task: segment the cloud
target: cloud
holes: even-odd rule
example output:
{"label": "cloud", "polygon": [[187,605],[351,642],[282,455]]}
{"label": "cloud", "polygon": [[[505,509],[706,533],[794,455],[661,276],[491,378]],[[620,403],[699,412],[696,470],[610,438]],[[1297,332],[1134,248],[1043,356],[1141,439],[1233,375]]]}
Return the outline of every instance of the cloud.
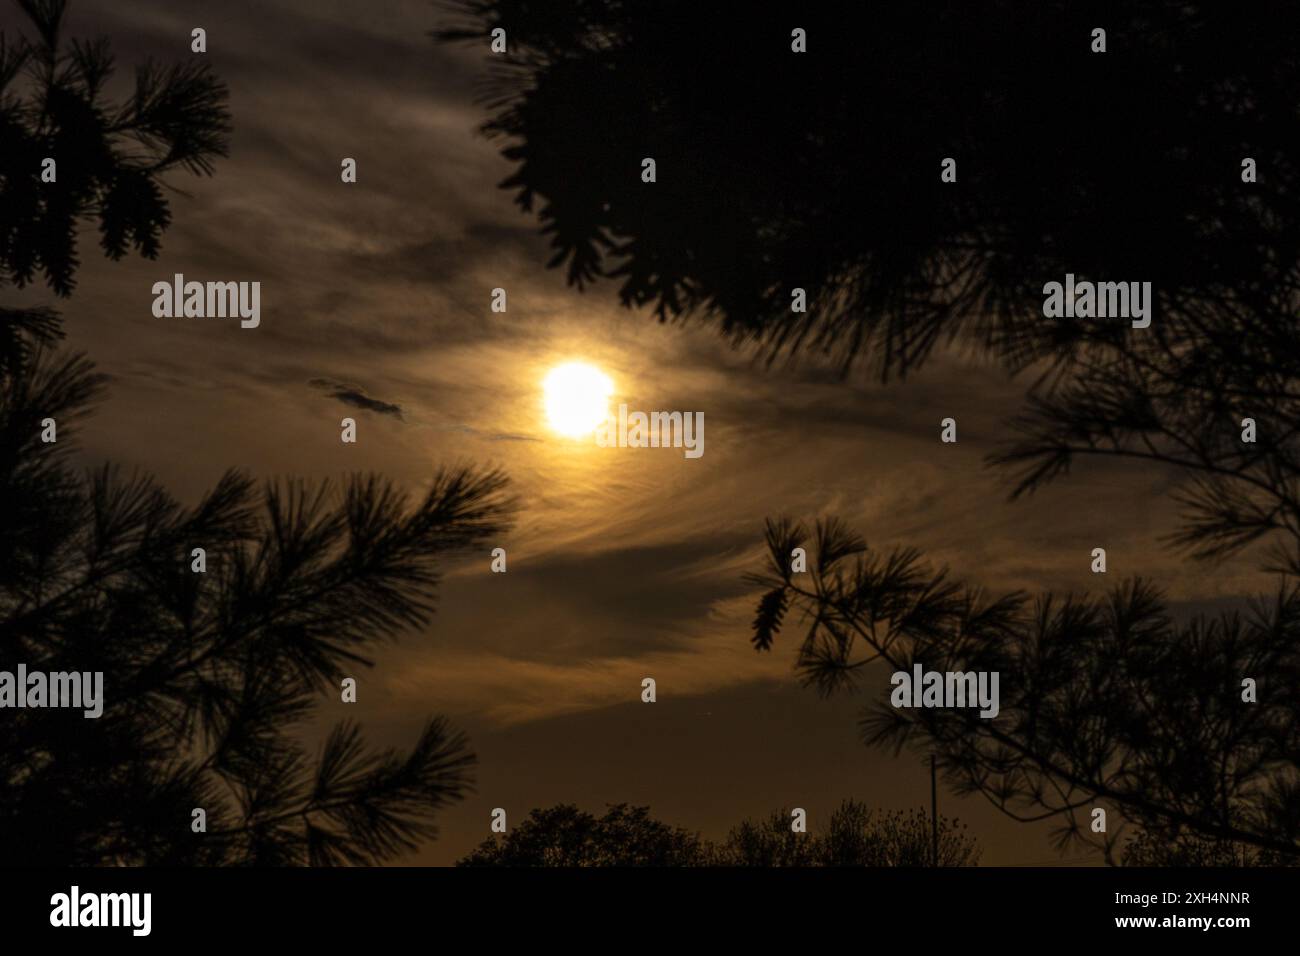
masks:
{"label": "cloud", "polygon": [[458,424],[449,427],[453,430],[478,437],[488,441],[506,441],[538,442],[541,440],[535,436],[514,433],[496,432],[487,432],[465,424]]}
{"label": "cloud", "polygon": [[402,410],[400,405],[370,397],[361,387],[353,384],[321,378],[314,378],[307,383],[313,387],[328,392],[330,397],[351,406],[402,419]]}
{"label": "cloud", "polygon": [[677,698],[708,695],[737,685],[774,684],[790,680],[791,660],[789,655],[755,653],[747,638],[752,602],[747,595],[712,602],[681,635],[681,642],[635,654],[622,653],[624,648],[611,646],[606,653],[569,654],[562,659],[540,660],[475,649],[425,649],[422,653],[402,655],[401,666],[387,668],[377,676],[382,685],[384,705],[393,714],[410,712],[420,701],[437,700],[440,708],[463,715],[468,714],[501,728],[569,714],[588,712],[640,699],[643,678],[654,677],[660,694]]}

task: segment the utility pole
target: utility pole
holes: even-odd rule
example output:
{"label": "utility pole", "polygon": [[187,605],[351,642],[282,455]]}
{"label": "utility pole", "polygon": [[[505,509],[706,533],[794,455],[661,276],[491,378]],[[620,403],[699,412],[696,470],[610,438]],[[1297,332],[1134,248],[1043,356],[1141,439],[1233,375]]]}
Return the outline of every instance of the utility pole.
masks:
{"label": "utility pole", "polygon": [[939,846],[937,816],[937,790],[936,759],[933,753],[930,759],[931,783],[932,848],[933,866],[938,867],[939,863]]}

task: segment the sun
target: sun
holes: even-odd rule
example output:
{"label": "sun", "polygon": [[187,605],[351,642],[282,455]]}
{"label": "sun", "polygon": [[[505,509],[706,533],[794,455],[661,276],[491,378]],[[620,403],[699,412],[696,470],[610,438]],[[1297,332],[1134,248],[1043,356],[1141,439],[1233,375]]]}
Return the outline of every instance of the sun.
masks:
{"label": "sun", "polygon": [[555,431],[568,437],[577,438],[588,434],[609,417],[609,400],[614,390],[613,381],[597,368],[583,363],[571,362],[552,368],[543,381],[544,403],[548,424]]}

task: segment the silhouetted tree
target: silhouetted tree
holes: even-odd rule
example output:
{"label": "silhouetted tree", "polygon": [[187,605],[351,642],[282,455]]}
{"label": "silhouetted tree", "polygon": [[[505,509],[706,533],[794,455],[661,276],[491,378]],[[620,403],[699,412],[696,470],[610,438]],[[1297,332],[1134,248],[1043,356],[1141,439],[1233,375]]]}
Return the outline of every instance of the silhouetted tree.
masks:
{"label": "silhouetted tree", "polygon": [[[1027,412],[1013,424],[1022,437],[995,458],[1019,469],[1015,494],[1036,488],[1081,455],[1112,454],[1176,464],[1196,478],[1182,493],[1189,521],[1174,540],[1205,557],[1222,557],[1277,528],[1288,533],[1276,566],[1300,569],[1300,501],[1296,494],[1300,361],[1294,318],[1300,302],[1300,178],[1291,144],[1300,136],[1300,59],[1275,29],[1283,4],[1235,10],[1148,0],[1079,12],[1070,4],[862,4],[768,5],[752,16],[660,0],[549,3],[544,17],[526,0],[471,0],[452,4],[468,21],[439,31],[441,39],[483,41],[491,26],[507,27],[511,51],[490,77],[487,133],[508,139],[502,154],[518,164],[504,185],[540,216],[575,285],[614,275],[625,305],[652,303],[662,317],[700,315],[775,352],[811,347],[847,363],[870,357],[884,375],[913,368],[946,336],[990,350],[1015,369],[1033,366],[1042,374]],[[1042,286],[1068,272],[1094,280],[1151,280],[1158,299],[1155,323],[1140,332],[1121,322],[1044,317]],[[1090,29],[1102,22],[1110,32],[1108,53],[1089,53]],[[789,52],[791,26],[807,29],[810,53]],[[958,183],[939,182],[942,156],[959,159]],[[641,157],[658,158],[659,182],[640,182]],[[1242,183],[1240,164],[1247,155],[1259,165],[1260,182]],[[791,312],[793,287],[807,289],[807,313]],[[1257,420],[1256,444],[1240,441],[1243,417]]]}
{"label": "silhouetted tree", "polygon": [[[340,680],[368,666],[370,646],[428,621],[445,556],[500,535],[511,512],[502,474],[463,467],[439,471],[415,503],[379,477],[354,477],[340,486],[273,481],[259,493],[246,475],[228,472],[195,507],[185,507],[147,476],[125,477],[108,464],[85,475],[73,469],[75,425],[104,385],[86,357],[57,349],[62,329],[54,311],[0,309],[0,670],[24,663],[29,672],[104,672],[104,714],[88,720],[79,709],[6,709],[0,723],[0,860],[9,865],[378,863],[434,834],[433,815],[465,793],[473,760],[463,736],[431,718],[409,752],[367,750],[354,724],[339,724],[309,760],[302,725],[321,695],[339,694]],[[0,41],[0,279],[26,283],[39,272],[58,295],[69,293],[76,267],[75,229],[82,216],[98,220],[107,254],[120,257],[130,244],[150,257],[169,218],[157,177],[177,166],[204,173],[225,148],[224,90],[202,67],[141,68],[132,101],[114,108],[98,98],[112,61],[105,43],[79,44],[59,55],[60,0],[23,0],[41,43]],[[39,183],[40,157],[59,159],[57,184]],[[192,548],[206,549],[206,572],[192,571]],[[29,67],[27,96],[13,94],[10,85]],[[195,808],[206,811],[206,833],[191,830]],[[46,417],[56,420],[57,442],[42,441]]]}
{"label": "silhouetted tree", "polygon": [[[819,834],[819,859],[822,866],[855,866],[912,867],[933,865],[932,822],[927,812],[919,807],[906,811],[876,812],[860,802],[848,800],[833,812],[826,830]],[[938,866],[976,866],[981,853],[975,840],[966,833],[968,827],[958,819],[939,814],[938,820]]]}
{"label": "silhouetted tree", "polygon": [[[919,807],[909,811],[877,811],[858,801],[847,799],[831,815],[825,827],[806,834],[792,832],[790,811],[782,808],[763,820],[747,820],[731,830],[724,841],[710,848],[709,859],[713,865],[766,867],[819,866],[921,867],[933,865],[932,824],[927,812]],[[960,821],[939,816],[939,866],[977,866],[981,852]]]}
{"label": "silhouetted tree", "polygon": [[[483,96],[493,115],[484,127],[517,168],[504,183],[526,212],[536,208],[571,283],[617,278],[625,305],[652,304],[663,319],[696,314],[776,351],[810,346],[845,362],[869,353],[882,370],[907,371],[943,337],[963,329],[1022,360],[1060,347],[1085,329],[1041,317],[1041,285],[1067,271],[1091,278],[1151,280],[1167,306],[1189,293],[1264,290],[1295,263],[1300,249],[1294,143],[1300,99],[1300,58],[1276,28],[1289,9],[1279,1],[1236,10],[1154,0],[1094,4],[997,2],[761,4],[740,18],[731,7],[678,0],[451,0],[457,18],[434,33],[439,39],[488,47],[489,30],[507,30],[508,53],[493,54]],[[808,290],[808,313],[791,313],[791,289]],[[958,182],[940,182],[943,157],[958,160]],[[1243,157],[1258,161],[1259,183],[1241,182]],[[1108,30],[1108,52],[1091,53],[1091,30]],[[641,182],[642,158],[657,159],[657,183]],[[807,30],[807,53],[790,51],[795,27]]]}
{"label": "silhouetted tree", "polygon": [[[485,841],[456,865],[463,866],[737,866],[768,867],[849,866],[931,866],[931,823],[924,811],[878,813],[859,802],[847,799],[835,810],[824,828],[814,833],[793,833],[789,810],[777,810],[766,819],[741,821],[719,844],[651,818],[648,807],[611,806],[600,819],[569,804],[533,810],[526,820],[505,834]],[[980,852],[959,821],[940,817],[940,866],[977,865]]]}
{"label": "silhouetted tree", "polygon": [[457,866],[546,866],[569,867],[609,866],[697,866],[701,860],[701,844],[698,836],[653,819],[648,808],[619,804],[611,806],[603,816],[598,818],[571,805],[532,810],[528,818],[503,835],[485,841],[473,852],[458,862]]}
{"label": "silhouetted tree", "polygon": [[[79,261],[76,248],[78,228],[86,219],[98,224],[101,248],[116,260],[133,248],[148,258],[156,257],[170,214],[159,176],[174,170],[211,175],[215,158],[226,155],[230,125],[226,90],[201,57],[170,67],[150,62],[136,69],[134,93],[121,105],[107,101],[104,92],[115,66],[107,40],[62,42],[62,22],[67,0],[16,0],[35,28],[36,41],[0,34],[0,246],[0,280],[23,286],[40,274],[60,296],[70,293]],[[42,163],[47,157],[56,161],[56,182],[42,182]]]}
{"label": "silhouetted tree", "polygon": [[[1077,457],[1109,454],[1177,466],[1191,479],[1179,492],[1188,520],[1171,539],[1200,557],[1224,557],[1276,530],[1284,533],[1270,566],[1300,572],[1300,342],[1293,319],[1300,304],[1300,180],[1293,144],[1300,135],[1300,57],[1275,28],[1287,6],[1270,2],[1243,10],[1152,0],[1080,7],[1065,2],[970,4],[769,4],[745,17],[679,0],[561,0],[542,11],[528,0],[456,0],[461,20],[436,32],[444,40],[485,44],[490,28],[508,29],[509,53],[495,56],[485,95],[494,116],[483,126],[517,167],[505,183],[525,211],[535,207],[573,284],[617,277],[625,306],[652,304],[662,319],[696,316],[718,323],[737,343],[754,340],[769,352],[824,351],[843,366],[870,360],[884,377],[916,368],[939,342],[952,338],[1036,375],[1028,409],[1011,424],[1018,436],[992,458],[1013,469],[1017,496],[1066,471]],[[1042,286],[1071,272],[1082,280],[1151,281],[1156,300],[1152,327],[1133,331],[1126,321],[1044,317]],[[649,155],[658,161],[658,182],[642,183],[639,163]],[[940,158],[958,159],[958,182],[940,182]],[[1108,52],[1091,53],[1091,29],[1108,29]],[[808,53],[790,52],[793,27],[807,30]],[[808,291],[807,313],[791,311],[794,288]],[[1258,182],[1241,181],[1246,157],[1258,164]],[[1241,441],[1244,418],[1257,422],[1256,442]]]}
{"label": "silhouetted tree", "polygon": [[[877,554],[837,520],[827,520],[812,531],[785,521],[768,523],[769,569],[752,579],[766,589],[754,623],[754,645],[769,650],[792,612],[809,625],[796,661],[805,682],[826,693],[857,688],[872,674],[872,686],[886,686],[885,671],[999,672],[1000,713],[992,719],[980,717],[977,708],[896,708],[873,692],[862,722],[866,742],[937,753],[945,780],[961,793],[980,793],[1017,820],[1063,818],[1060,839],[1096,839],[1110,857],[1123,821],[1112,821],[1107,833],[1093,837],[1089,810],[1109,805],[1145,829],[1233,841],[1284,855],[1300,854],[1300,791],[1295,786],[1300,750],[1300,590],[1286,583],[1273,600],[1256,602],[1247,615],[1200,616],[1180,627],[1171,622],[1159,592],[1141,581],[1130,581],[1104,597],[1029,598],[1019,593],[994,598],[926,567],[914,549]],[[791,574],[789,556],[794,547],[808,549],[808,574]],[[1259,682],[1258,701],[1243,701],[1244,678]]]}
{"label": "silhouetted tree", "polygon": [[790,810],[784,808],[772,812],[768,817],[759,820],[747,819],[731,829],[722,843],[710,848],[709,860],[716,865],[728,866],[777,867],[805,867],[814,865],[813,836],[792,831]]}
{"label": "silhouetted tree", "polygon": [[1169,832],[1141,830],[1123,846],[1122,865],[1129,866],[1205,867],[1210,866],[1234,867],[1253,866],[1297,866],[1297,858],[1227,840],[1205,838],[1180,833],[1176,828]]}
{"label": "silhouetted tree", "polygon": [[[184,507],[148,477],[125,477],[108,465],[82,477],[70,467],[72,423],[98,391],[99,379],[86,359],[43,350],[29,342],[30,359],[5,355],[0,394],[0,637],[6,664],[25,663],[29,672],[104,672],[104,715],[87,720],[79,710],[7,709],[0,723],[0,855],[9,864],[322,864],[378,862],[435,834],[433,813],[465,792],[473,759],[464,740],[440,719],[429,720],[411,752],[369,752],[350,722],[334,728],[314,761],[307,759],[300,726],[322,695],[337,701],[342,677],[360,677],[373,644],[429,622],[441,564],[448,554],[499,536],[509,511],[502,474],[462,468],[439,471],[417,502],[376,476],[354,477],[342,485],[271,482],[260,493],[247,476],[228,472],[195,507]],[[41,420],[57,420],[58,442],[41,442]],[[190,832],[193,808],[206,811],[207,833]],[[192,572],[191,551],[206,550],[206,573]],[[36,335],[52,333],[48,314],[33,319]]]}
{"label": "silhouetted tree", "polygon": [[[506,27],[511,47],[487,81],[488,134],[502,138],[518,205],[537,212],[573,285],[614,277],[625,306],[651,305],[662,320],[699,318],[768,355],[821,352],[844,369],[867,362],[884,378],[916,368],[940,342],[951,341],[1033,374],[1029,405],[1012,424],[1018,437],[991,458],[1012,471],[1014,496],[1032,491],[1092,454],[1141,459],[1179,469],[1185,521],[1169,540],[1200,558],[1221,559],[1268,539],[1273,570],[1300,575],[1300,343],[1294,318],[1300,303],[1300,181],[1292,143],[1300,136],[1300,59],[1276,30],[1286,8],[1273,2],[1243,11],[1153,0],[1080,7],[1066,3],[769,5],[751,16],[669,0],[566,0],[541,10],[527,0],[462,0],[463,21],[438,31],[441,39],[485,43],[490,28]],[[875,658],[898,668],[1000,669],[1013,704],[992,722],[958,712],[884,710],[868,726],[868,740],[940,748],[950,780],[1025,818],[1062,815],[1077,834],[1073,811],[1108,800],[1150,832],[1183,831],[1287,856],[1296,853],[1295,586],[1287,580],[1249,612],[1173,626],[1157,593],[1135,581],[1106,599],[988,597],[924,569],[913,551],[874,556],[838,524],[819,527],[823,565],[807,586],[790,580],[788,554],[805,532],[780,523],[768,528],[774,563],[758,612],[756,643],[766,648],[788,608],[807,612],[812,623],[799,660],[807,678],[827,690],[848,682]],[[1155,296],[1152,326],[1133,330],[1126,321],[1044,316],[1043,285],[1072,273],[1082,281],[1151,281]],[[1239,681],[1248,675],[1268,685],[1258,704],[1242,704]],[[791,53],[790,30],[806,29],[809,53]],[[1108,31],[1106,54],[1090,52],[1092,28]],[[957,182],[940,182],[941,158],[957,160]],[[657,183],[640,180],[642,158],[657,159]],[[807,290],[807,313],[791,311],[793,289]],[[1243,181],[1245,159],[1257,164],[1258,182]],[[1254,419],[1256,441],[1243,441],[1244,419]]]}

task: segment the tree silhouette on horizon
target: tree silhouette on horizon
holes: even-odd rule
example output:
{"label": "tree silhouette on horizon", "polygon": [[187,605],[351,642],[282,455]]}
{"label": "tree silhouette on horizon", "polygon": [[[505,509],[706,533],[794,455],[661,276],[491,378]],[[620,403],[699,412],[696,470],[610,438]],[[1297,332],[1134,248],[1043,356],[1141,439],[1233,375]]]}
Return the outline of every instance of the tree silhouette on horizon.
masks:
{"label": "tree silhouette on horizon", "polygon": [[1120,862],[1123,866],[1142,867],[1261,867],[1294,866],[1298,864],[1297,857],[1228,840],[1204,837],[1176,828],[1172,830],[1140,830],[1124,845]]}
{"label": "tree silhouette on horizon", "polygon": [[507,867],[680,866],[699,865],[703,848],[699,836],[661,822],[650,816],[649,807],[634,807],[623,803],[609,806],[603,816],[597,817],[569,804],[533,809],[528,817],[501,836],[485,840],[455,865],[462,867]]}
{"label": "tree silhouette on horizon", "polygon": [[[611,805],[600,818],[569,804],[534,809],[526,819],[507,833],[484,841],[456,864],[463,867],[660,867],[675,866],[698,867],[909,867],[933,865],[931,821],[924,810],[880,812],[854,799],[846,799],[832,812],[825,824],[808,833],[792,832],[790,812],[782,808],[759,820],[747,819],[731,829],[723,840],[715,842],[653,818],[646,806]],[[939,817],[940,866],[977,866],[981,851],[960,820]]]}
{"label": "tree silhouette on horizon", "polygon": [[[438,470],[416,500],[378,475],[356,475],[338,484],[279,480],[259,486],[247,475],[231,470],[192,508],[181,504],[153,479],[106,464],[86,472],[74,467],[76,428],[106,383],[86,356],[59,348],[63,328],[55,310],[0,308],[0,670],[23,662],[31,672],[104,672],[104,712],[96,720],[66,709],[6,709],[0,723],[0,862],[9,865],[325,865],[382,862],[436,835],[435,814],[469,790],[474,759],[465,739],[441,718],[429,718],[409,751],[368,749],[354,721],[336,723],[311,759],[303,725],[346,676],[360,677],[373,646],[428,623],[446,559],[501,534],[514,513],[503,473],[461,466]],[[0,283],[44,283],[64,298],[74,289],[77,229],[96,223],[105,254],[118,259],[132,249],[153,258],[170,217],[160,178],[173,169],[208,174],[225,151],[229,122],[224,88],[204,66],[140,67],[133,97],[118,107],[101,96],[113,61],[106,41],[62,43],[63,0],[19,0],[39,39],[0,39]],[[40,161],[47,154],[60,159],[56,183],[40,183]],[[191,570],[191,550],[206,549],[206,572]],[[57,441],[41,441],[46,418],[56,420]],[[196,807],[206,813],[206,833],[191,829]]]}
{"label": "tree silhouette on horizon", "polygon": [[[542,10],[527,0],[458,0],[439,40],[485,45],[491,28],[506,29],[509,53],[492,58],[482,97],[512,173],[502,184],[551,237],[554,266],[581,290],[611,279],[624,306],[651,308],[661,321],[702,321],[768,361],[809,357],[839,370],[903,379],[943,345],[994,360],[1029,382],[1027,402],[988,461],[1005,471],[1013,498],[1036,491],[1083,459],[1101,455],[1150,463],[1174,474],[1182,518],[1166,542],[1212,563],[1262,548],[1280,584],[1240,613],[1172,624],[1163,596],[1139,580],[1102,597],[991,595],[930,568],[912,549],[874,549],[833,519],[809,529],[785,519],[768,520],[769,562],[755,624],[755,645],[769,647],[788,613],[810,624],[796,661],[800,674],[824,691],[850,686],[871,666],[999,670],[1015,699],[994,722],[934,711],[871,710],[863,733],[869,742],[939,752],[948,783],[984,795],[1019,819],[1060,819],[1062,836],[1082,835],[1076,811],[1105,800],[1158,841],[1203,841],[1289,859],[1297,850],[1296,582],[1300,565],[1300,169],[1300,56],[1278,30],[1289,8],[1271,1],[1245,9],[1149,0],[1078,7],[1069,3],[767,5],[755,16],[671,0],[562,0]],[[1071,274],[1084,281],[1152,282],[1152,325],[1044,315],[1043,285]],[[809,579],[790,575],[790,549],[803,541],[819,563]],[[1240,679],[1260,681],[1259,704],[1240,702]],[[806,29],[808,53],[791,52],[791,29]],[[640,180],[642,157],[657,159],[657,182]],[[957,182],[940,181],[942,158],[957,160]],[[1094,27],[1107,30],[1107,52],[1090,52]],[[791,311],[793,289],[807,290],[807,313]],[[1245,159],[1255,161],[1257,181],[1243,180]]]}
{"label": "tree silhouette on horizon", "polygon": [[[919,806],[908,811],[880,811],[854,799],[845,799],[836,807],[824,824],[805,834],[792,832],[790,812],[784,807],[759,820],[748,819],[731,829],[723,841],[708,848],[711,865],[758,867],[934,867],[932,822],[928,812]],[[936,821],[939,840],[939,867],[978,866],[981,851],[975,839],[967,834],[964,822],[940,814]]]}

